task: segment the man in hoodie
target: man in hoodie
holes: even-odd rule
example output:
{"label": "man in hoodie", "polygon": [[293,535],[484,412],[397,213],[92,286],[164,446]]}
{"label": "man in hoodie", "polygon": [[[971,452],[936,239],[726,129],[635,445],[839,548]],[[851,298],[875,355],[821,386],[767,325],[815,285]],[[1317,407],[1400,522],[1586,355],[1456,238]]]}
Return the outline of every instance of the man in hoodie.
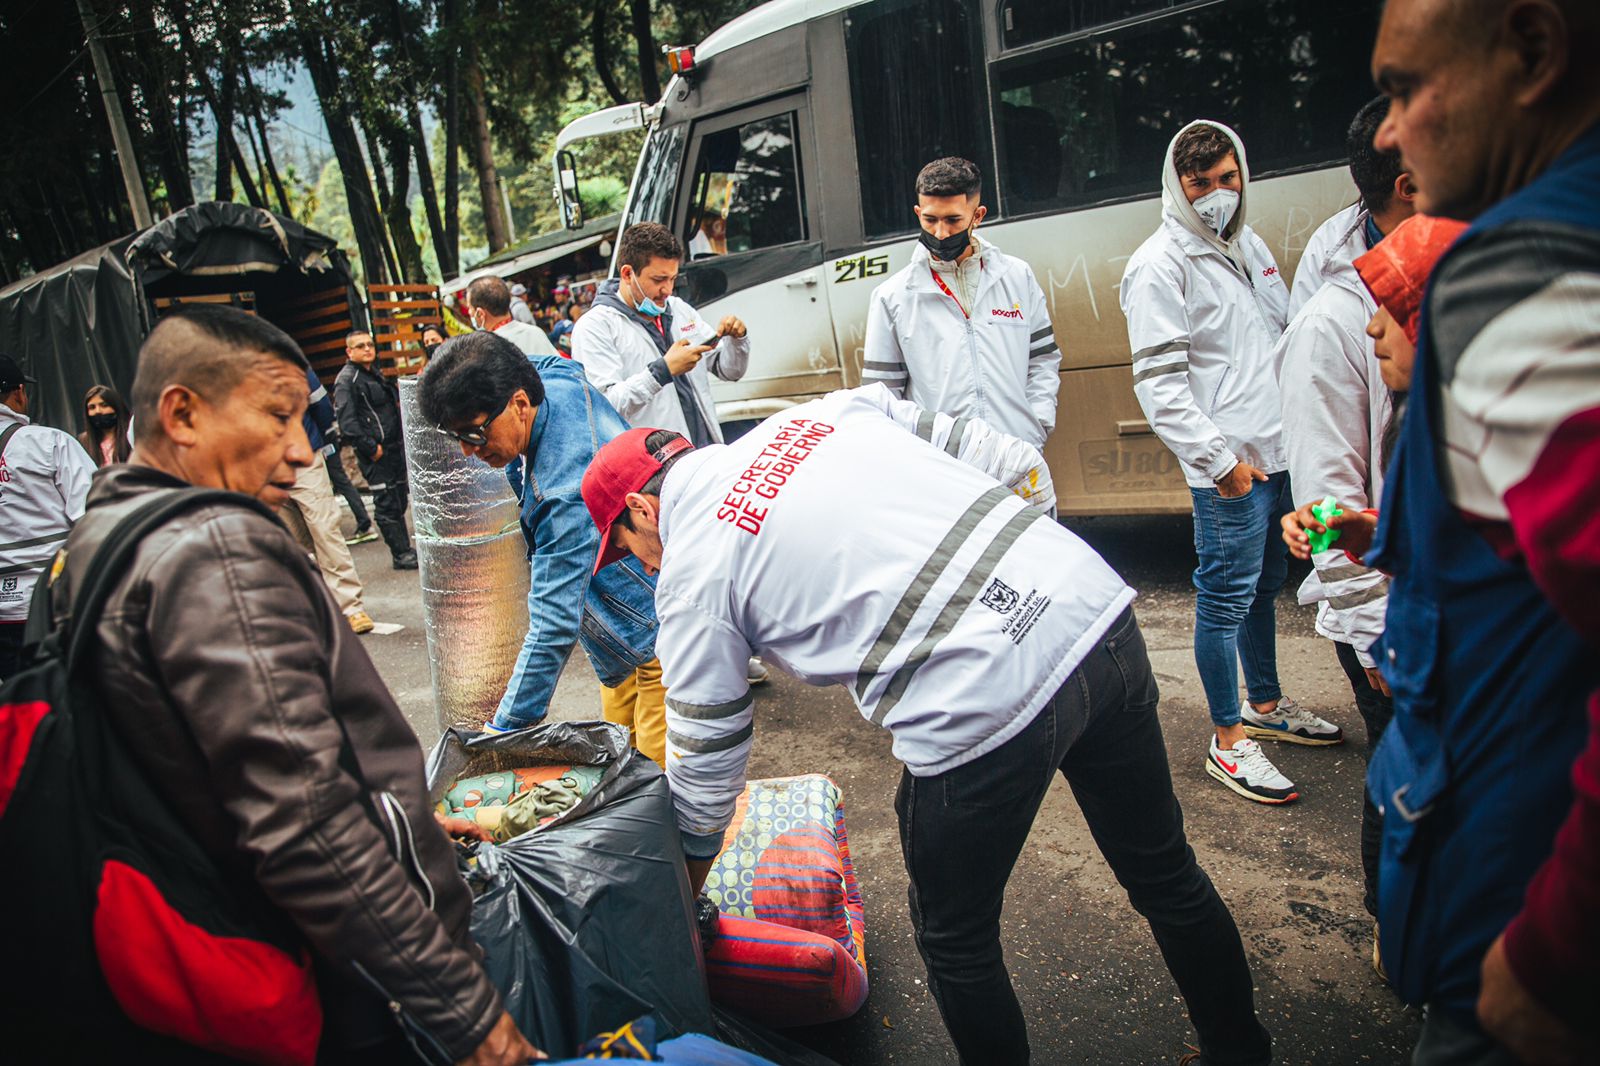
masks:
{"label": "man in hoodie", "polygon": [[979,169],[968,160],[952,157],[931,161],[917,175],[915,215],[922,230],[908,266],[875,289],[869,309],[864,348],[863,384],[882,382],[896,395],[927,409],[961,417],[977,418],[1040,449],[1054,427],[1061,358],[1044,294],[1027,262],[1005,255],[975,234],[985,215]]}
{"label": "man in hoodie", "polygon": [[[1382,491],[1379,444],[1392,415],[1391,394],[1382,381],[1367,328],[1378,308],[1353,263],[1413,213],[1415,189],[1396,151],[1377,151],[1372,141],[1390,106],[1381,95],[1358,111],[1346,137],[1351,175],[1361,199],[1329,220],[1312,238],[1295,279],[1294,296],[1301,296],[1312,283],[1322,286],[1303,301],[1276,349],[1290,479],[1300,501],[1335,496],[1341,508],[1358,511],[1376,507]],[[1394,711],[1371,648],[1383,632],[1387,582],[1381,573],[1353,562],[1337,544],[1313,556],[1313,571],[1299,588],[1300,603],[1317,603],[1317,631],[1334,642],[1339,662],[1350,681],[1371,749],[1376,746]],[[1368,796],[1364,798],[1361,843],[1366,910],[1376,917],[1381,817]]]}
{"label": "man in hoodie", "polygon": [[[1222,124],[1203,120],[1185,126],[1170,144],[1163,173],[1162,225],[1130,258],[1120,286],[1120,303],[1128,323],[1135,393],[1155,434],[1177,455],[1191,490],[1198,556],[1195,654],[1214,729],[1205,765],[1210,776],[1246,799],[1267,804],[1291,803],[1300,793],[1260,750],[1258,737],[1319,746],[1342,742],[1342,731],[1283,696],[1276,669],[1274,601],[1288,571],[1285,547],[1277,534],[1280,515],[1292,509],[1273,351],[1286,323],[1287,289],[1267,245],[1245,224],[1248,163],[1238,136]],[[1238,662],[1243,662],[1248,698],[1239,703]]]}

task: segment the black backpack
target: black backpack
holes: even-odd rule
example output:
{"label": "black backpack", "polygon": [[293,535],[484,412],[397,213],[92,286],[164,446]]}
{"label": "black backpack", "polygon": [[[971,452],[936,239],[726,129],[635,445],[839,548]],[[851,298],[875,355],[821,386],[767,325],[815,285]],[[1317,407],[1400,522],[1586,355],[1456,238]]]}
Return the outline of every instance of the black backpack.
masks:
{"label": "black backpack", "polygon": [[213,503],[272,513],[250,497],[220,490],[176,489],[160,493],[114,526],[91,560],[61,624],[51,624],[49,586],[55,572],[41,578],[29,622],[30,638],[41,638],[30,663],[0,686],[0,958],[12,990],[0,1000],[0,1026],[8,1059],[47,1062],[110,1061],[314,1063],[323,1022],[309,948],[292,925],[243,871],[224,869],[205,852],[133,760],[102,709],[107,698],[88,671],[96,624],[142,537],[182,511]]}

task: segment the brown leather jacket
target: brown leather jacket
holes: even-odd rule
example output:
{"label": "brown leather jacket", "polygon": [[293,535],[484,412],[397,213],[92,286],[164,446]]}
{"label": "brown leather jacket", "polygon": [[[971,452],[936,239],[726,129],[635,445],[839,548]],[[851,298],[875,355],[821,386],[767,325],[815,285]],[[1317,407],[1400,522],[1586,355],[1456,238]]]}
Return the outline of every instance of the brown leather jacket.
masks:
{"label": "brown leather jacket", "polygon": [[[184,513],[145,538],[98,624],[99,645],[93,664],[115,726],[152,781],[217,862],[252,873],[270,900],[290,917],[318,955],[329,1030],[349,1027],[339,1011],[408,1015],[420,1046],[432,1042],[452,1061],[466,1057],[489,1032],[503,1008],[468,936],[471,897],[427,800],[421,749],[361,643],[342,619],[318,572],[282,526],[244,507],[202,506]],[[97,471],[84,514],[67,541],[67,566],[50,591],[59,615],[92,554],[113,525],[159,491],[185,484],[149,467],[123,465]],[[373,805],[360,802],[360,783],[338,764],[341,738],[342,721]]]}

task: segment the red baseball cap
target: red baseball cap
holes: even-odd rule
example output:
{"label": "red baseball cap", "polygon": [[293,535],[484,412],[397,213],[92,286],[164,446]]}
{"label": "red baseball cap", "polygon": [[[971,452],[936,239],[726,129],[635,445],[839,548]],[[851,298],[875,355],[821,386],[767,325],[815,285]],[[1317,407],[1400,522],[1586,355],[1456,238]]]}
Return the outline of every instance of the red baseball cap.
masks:
{"label": "red baseball cap", "polygon": [[594,572],[629,555],[627,550],[613,543],[611,535],[612,527],[626,509],[625,496],[641,489],[672,457],[694,448],[688,440],[680,437],[653,451],[646,447],[646,439],[658,430],[649,426],[631,429],[609,441],[598,450],[586,471],[581,482],[581,495],[601,536],[601,546]]}

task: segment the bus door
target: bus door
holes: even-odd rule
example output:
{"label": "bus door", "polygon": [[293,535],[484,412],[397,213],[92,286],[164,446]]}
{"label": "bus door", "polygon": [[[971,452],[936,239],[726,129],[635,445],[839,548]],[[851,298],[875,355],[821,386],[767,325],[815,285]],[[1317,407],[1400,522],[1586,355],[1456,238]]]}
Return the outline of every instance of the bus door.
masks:
{"label": "bus door", "polygon": [[688,253],[677,291],[715,325],[723,315],[738,315],[748,326],[752,345],[751,368],[741,382],[712,381],[720,421],[765,417],[798,401],[842,387],[843,381],[829,308],[818,216],[815,165],[817,155],[805,93],[797,93],[694,122],[673,224]]}

